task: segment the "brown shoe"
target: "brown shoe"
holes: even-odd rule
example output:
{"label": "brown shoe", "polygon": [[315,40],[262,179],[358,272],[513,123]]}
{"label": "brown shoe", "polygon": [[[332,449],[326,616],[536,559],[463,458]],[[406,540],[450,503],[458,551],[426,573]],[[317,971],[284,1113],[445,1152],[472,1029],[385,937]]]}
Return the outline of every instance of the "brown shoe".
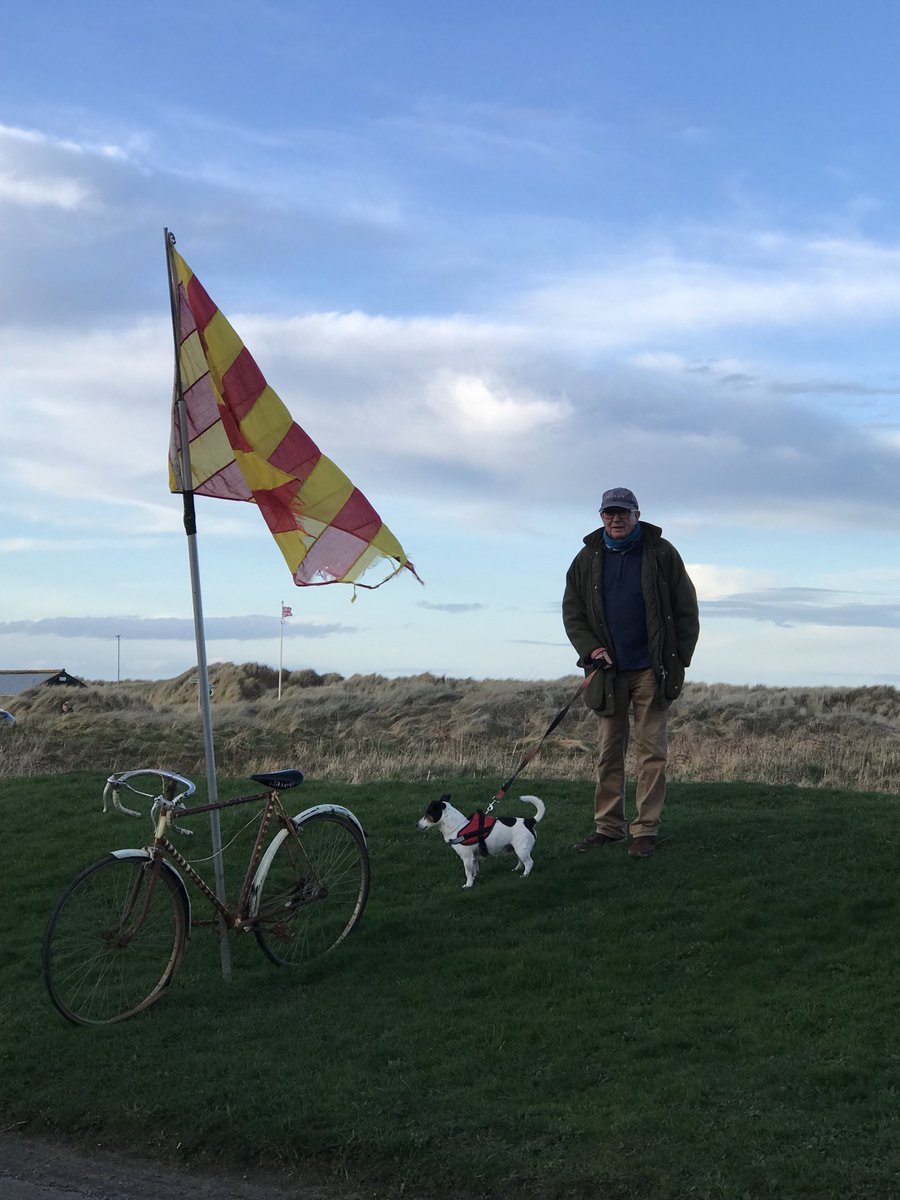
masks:
{"label": "brown shoe", "polygon": [[574,849],[580,852],[584,852],[610,844],[616,843],[624,840],[624,835],[621,837],[616,837],[604,834],[598,832],[594,832],[581,842],[575,844]]}
{"label": "brown shoe", "polygon": [[644,836],[633,839],[628,849],[628,854],[633,857],[638,858],[645,858],[654,852],[657,838],[654,836]]}

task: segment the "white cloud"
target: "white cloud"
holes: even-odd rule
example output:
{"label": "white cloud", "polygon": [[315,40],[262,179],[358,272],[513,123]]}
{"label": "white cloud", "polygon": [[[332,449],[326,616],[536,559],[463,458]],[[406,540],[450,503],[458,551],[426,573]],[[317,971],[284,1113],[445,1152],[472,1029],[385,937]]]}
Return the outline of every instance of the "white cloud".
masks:
{"label": "white cloud", "polygon": [[[119,636],[137,641],[194,641],[195,625],[192,617],[164,616],[143,617],[111,614],[99,616],[54,617],[7,621],[0,621],[0,637],[23,636],[40,638],[51,637],[98,639],[112,639]],[[208,641],[254,641],[275,636],[278,621],[272,616],[246,614],[237,616],[207,616],[204,621],[204,632]],[[317,638],[357,632],[356,627],[318,620],[293,620],[284,624],[278,635],[286,639]]]}
{"label": "white cloud", "polygon": [[430,408],[439,421],[448,415],[463,435],[477,437],[487,434],[496,437],[513,437],[534,432],[544,426],[557,423],[571,413],[571,406],[564,401],[552,401],[522,393],[517,395],[504,391],[501,383],[470,374],[455,375],[441,371],[433,384]]}
{"label": "white cloud", "polygon": [[712,682],[725,679],[734,684],[777,686],[868,686],[878,684],[900,685],[900,629],[827,627],[822,625],[790,626],[736,620],[704,623],[698,647],[688,676],[689,680]]}
{"label": "white cloud", "polygon": [[[662,371],[574,367],[571,358],[542,346],[542,332],[462,319],[397,320],[354,313],[294,318],[234,317],[235,327],[298,422],[361,488],[415,495],[434,510],[474,493],[487,505],[517,503],[520,522],[547,506],[594,507],[598,466],[614,457],[617,477],[632,480],[647,512],[672,505],[666,498],[684,493],[684,479],[717,520],[758,520],[761,477],[810,528],[834,527],[864,510],[886,525],[900,521],[895,481],[900,464],[895,443],[750,386],[723,393],[714,372],[676,375],[665,358]],[[74,520],[79,500],[92,498],[111,506],[115,526],[132,519],[126,506],[144,503],[147,528],[169,527],[173,517],[160,506],[159,489],[168,444],[172,349],[167,320],[162,317],[113,330],[83,334],[0,333],[0,415],[5,433],[8,477],[29,485],[32,499],[42,495],[70,500],[52,521]],[[837,513],[831,503],[836,475],[868,480],[864,492],[847,497]]]}
{"label": "white cloud", "polygon": [[513,308],[522,322],[553,331],[563,344],[589,344],[595,347],[621,347],[732,327],[781,329],[888,320],[900,314],[900,246],[856,240],[792,239],[780,234],[744,236],[732,229],[735,245],[726,257],[716,256],[713,245],[704,245],[705,253],[689,253],[674,240],[669,244],[621,254],[602,269],[573,272],[524,292]]}
{"label": "white cloud", "polygon": [[5,202],[26,207],[49,207],[72,211],[91,207],[92,197],[90,190],[77,180],[64,178],[22,178],[0,168],[0,205]]}
{"label": "white cloud", "polygon": [[8,472],[37,492],[72,498],[119,497],[126,479],[148,475],[158,468],[167,440],[171,369],[167,356],[165,323],[140,324],[128,330],[61,337],[24,336],[20,330],[0,334],[0,410],[5,424]]}
{"label": "white cloud", "polygon": [[816,587],[794,586],[731,594],[707,601],[703,605],[704,616],[767,622],[788,626],[801,624],[828,627],[900,628],[900,600],[893,597],[868,598],[856,593],[844,593]]}
{"label": "white cloud", "polygon": [[122,157],[122,151],[112,146],[93,147],[81,145],[71,140],[53,138],[41,132],[0,125],[0,206],[4,203],[29,208],[50,208],[72,213],[98,208],[99,197],[91,177],[92,159],[109,159]]}
{"label": "white cloud", "polygon": [[734,593],[756,591],[773,586],[775,579],[774,572],[763,571],[721,564],[699,563],[688,563],[686,567],[701,600],[713,600],[728,596]]}

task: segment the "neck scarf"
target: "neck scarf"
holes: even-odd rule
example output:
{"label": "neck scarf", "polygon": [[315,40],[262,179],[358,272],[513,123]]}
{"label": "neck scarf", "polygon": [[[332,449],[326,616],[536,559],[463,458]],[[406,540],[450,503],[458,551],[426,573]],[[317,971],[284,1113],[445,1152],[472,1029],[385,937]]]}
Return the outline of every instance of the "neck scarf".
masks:
{"label": "neck scarf", "polygon": [[635,543],[639,541],[642,535],[642,531],[640,522],[638,522],[630,533],[624,537],[619,539],[613,539],[604,528],[603,532],[603,536],[605,548],[611,551],[620,552],[630,549]]}

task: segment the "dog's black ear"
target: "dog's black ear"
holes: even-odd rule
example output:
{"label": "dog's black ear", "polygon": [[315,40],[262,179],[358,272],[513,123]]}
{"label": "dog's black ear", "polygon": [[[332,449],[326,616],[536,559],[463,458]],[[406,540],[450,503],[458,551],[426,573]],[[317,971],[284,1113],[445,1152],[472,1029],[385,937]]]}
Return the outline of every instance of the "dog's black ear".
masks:
{"label": "dog's black ear", "polygon": [[440,799],[440,803],[445,804],[449,803],[451,798],[451,794],[444,794]]}

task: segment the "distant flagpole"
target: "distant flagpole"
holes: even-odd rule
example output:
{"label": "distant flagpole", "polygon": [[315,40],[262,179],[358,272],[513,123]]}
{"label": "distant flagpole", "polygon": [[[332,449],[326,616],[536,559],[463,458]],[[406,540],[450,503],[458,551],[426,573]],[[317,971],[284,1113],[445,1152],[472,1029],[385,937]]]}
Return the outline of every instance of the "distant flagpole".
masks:
{"label": "distant flagpole", "polygon": [[283,643],[285,618],[292,616],[292,607],[286,606],[282,600],[281,604],[280,633],[279,667],[278,678],[278,688],[277,699],[280,701],[282,694]]}
{"label": "distant flagpole", "polygon": [[[180,363],[180,304],[171,254],[176,239],[166,228],[164,231],[175,351],[174,401],[181,443],[180,452],[183,481],[183,521],[188,544],[197,656],[199,700],[202,718],[209,803],[215,803],[218,798],[209,683],[201,594],[195,510],[190,458],[188,421],[182,386]],[[225,904],[225,885],[219,812],[210,811],[210,817],[216,896]],[[219,918],[221,965],[224,979],[229,980],[231,976],[230,948],[224,921]]]}

